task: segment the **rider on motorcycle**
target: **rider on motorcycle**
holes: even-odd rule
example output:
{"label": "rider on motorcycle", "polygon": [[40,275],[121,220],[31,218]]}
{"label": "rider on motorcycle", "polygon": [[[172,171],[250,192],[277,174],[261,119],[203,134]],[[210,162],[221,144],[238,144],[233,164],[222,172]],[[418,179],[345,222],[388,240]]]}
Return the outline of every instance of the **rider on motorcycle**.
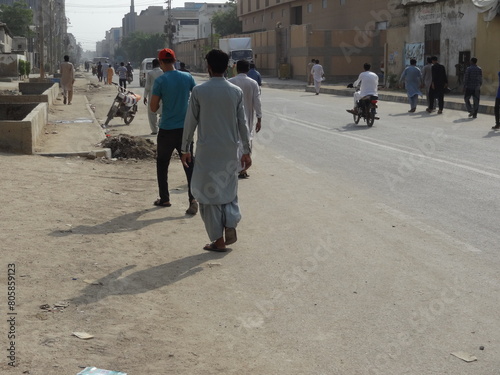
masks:
{"label": "rider on motorcycle", "polygon": [[379,79],[378,75],[370,71],[371,65],[365,62],[364,67],[365,71],[360,74],[358,78],[353,84],[347,87],[356,87],[360,85],[360,89],[354,93],[354,108],[346,110],[348,112],[352,114],[357,114],[358,101],[366,96],[374,96],[378,97],[378,83]]}

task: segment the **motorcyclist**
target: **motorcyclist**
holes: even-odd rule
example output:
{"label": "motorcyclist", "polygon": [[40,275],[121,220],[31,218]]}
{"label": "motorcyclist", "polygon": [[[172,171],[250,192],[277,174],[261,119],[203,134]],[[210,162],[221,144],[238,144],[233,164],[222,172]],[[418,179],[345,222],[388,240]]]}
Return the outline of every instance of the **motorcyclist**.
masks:
{"label": "motorcyclist", "polygon": [[126,66],[127,72],[127,79],[130,84],[133,80],[133,69],[131,65],[131,62],[128,62]]}
{"label": "motorcyclist", "polygon": [[373,96],[378,97],[378,83],[379,79],[378,75],[370,71],[371,67],[370,63],[364,63],[364,72],[360,73],[359,78],[352,84],[347,87],[356,87],[360,85],[360,89],[354,93],[354,105],[353,109],[345,110],[352,114],[357,114],[358,101],[362,98],[366,96]]}

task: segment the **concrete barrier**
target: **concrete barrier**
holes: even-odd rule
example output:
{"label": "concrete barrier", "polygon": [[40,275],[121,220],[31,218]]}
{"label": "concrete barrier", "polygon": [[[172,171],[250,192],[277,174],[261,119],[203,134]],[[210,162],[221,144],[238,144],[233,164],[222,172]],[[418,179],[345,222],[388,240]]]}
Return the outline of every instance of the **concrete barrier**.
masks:
{"label": "concrete barrier", "polygon": [[35,146],[43,131],[48,119],[48,103],[0,103],[0,150],[15,153],[34,154]]}
{"label": "concrete barrier", "polygon": [[[60,89],[58,83],[50,82],[19,82],[19,90],[22,94],[21,96],[27,99],[15,98],[11,100],[18,100],[23,103],[27,103],[29,100],[33,100],[33,102],[46,102],[50,105],[53,105],[59,94]],[[3,103],[2,97],[0,99]]]}

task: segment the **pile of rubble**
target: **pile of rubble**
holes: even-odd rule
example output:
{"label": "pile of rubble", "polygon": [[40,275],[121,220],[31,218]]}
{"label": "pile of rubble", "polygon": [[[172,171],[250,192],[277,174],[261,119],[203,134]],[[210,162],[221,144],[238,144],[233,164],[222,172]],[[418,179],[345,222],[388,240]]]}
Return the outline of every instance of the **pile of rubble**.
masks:
{"label": "pile of rubble", "polygon": [[111,149],[112,155],[113,158],[126,159],[150,159],[156,157],[156,145],[151,140],[124,134],[119,134],[119,135],[106,138],[101,144],[102,147]]}

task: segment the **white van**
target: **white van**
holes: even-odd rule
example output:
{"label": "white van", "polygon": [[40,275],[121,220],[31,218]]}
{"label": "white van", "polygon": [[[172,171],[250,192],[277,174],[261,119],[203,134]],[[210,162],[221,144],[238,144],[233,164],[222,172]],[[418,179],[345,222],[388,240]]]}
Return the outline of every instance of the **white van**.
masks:
{"label": "white van", "polygon": [[145,58],[141,63],[140,67],[139,78],[140,87],[144,87],[146,82],[147,73],[152,70],[153,70],[152,63],[152,62],[155,58]]}

